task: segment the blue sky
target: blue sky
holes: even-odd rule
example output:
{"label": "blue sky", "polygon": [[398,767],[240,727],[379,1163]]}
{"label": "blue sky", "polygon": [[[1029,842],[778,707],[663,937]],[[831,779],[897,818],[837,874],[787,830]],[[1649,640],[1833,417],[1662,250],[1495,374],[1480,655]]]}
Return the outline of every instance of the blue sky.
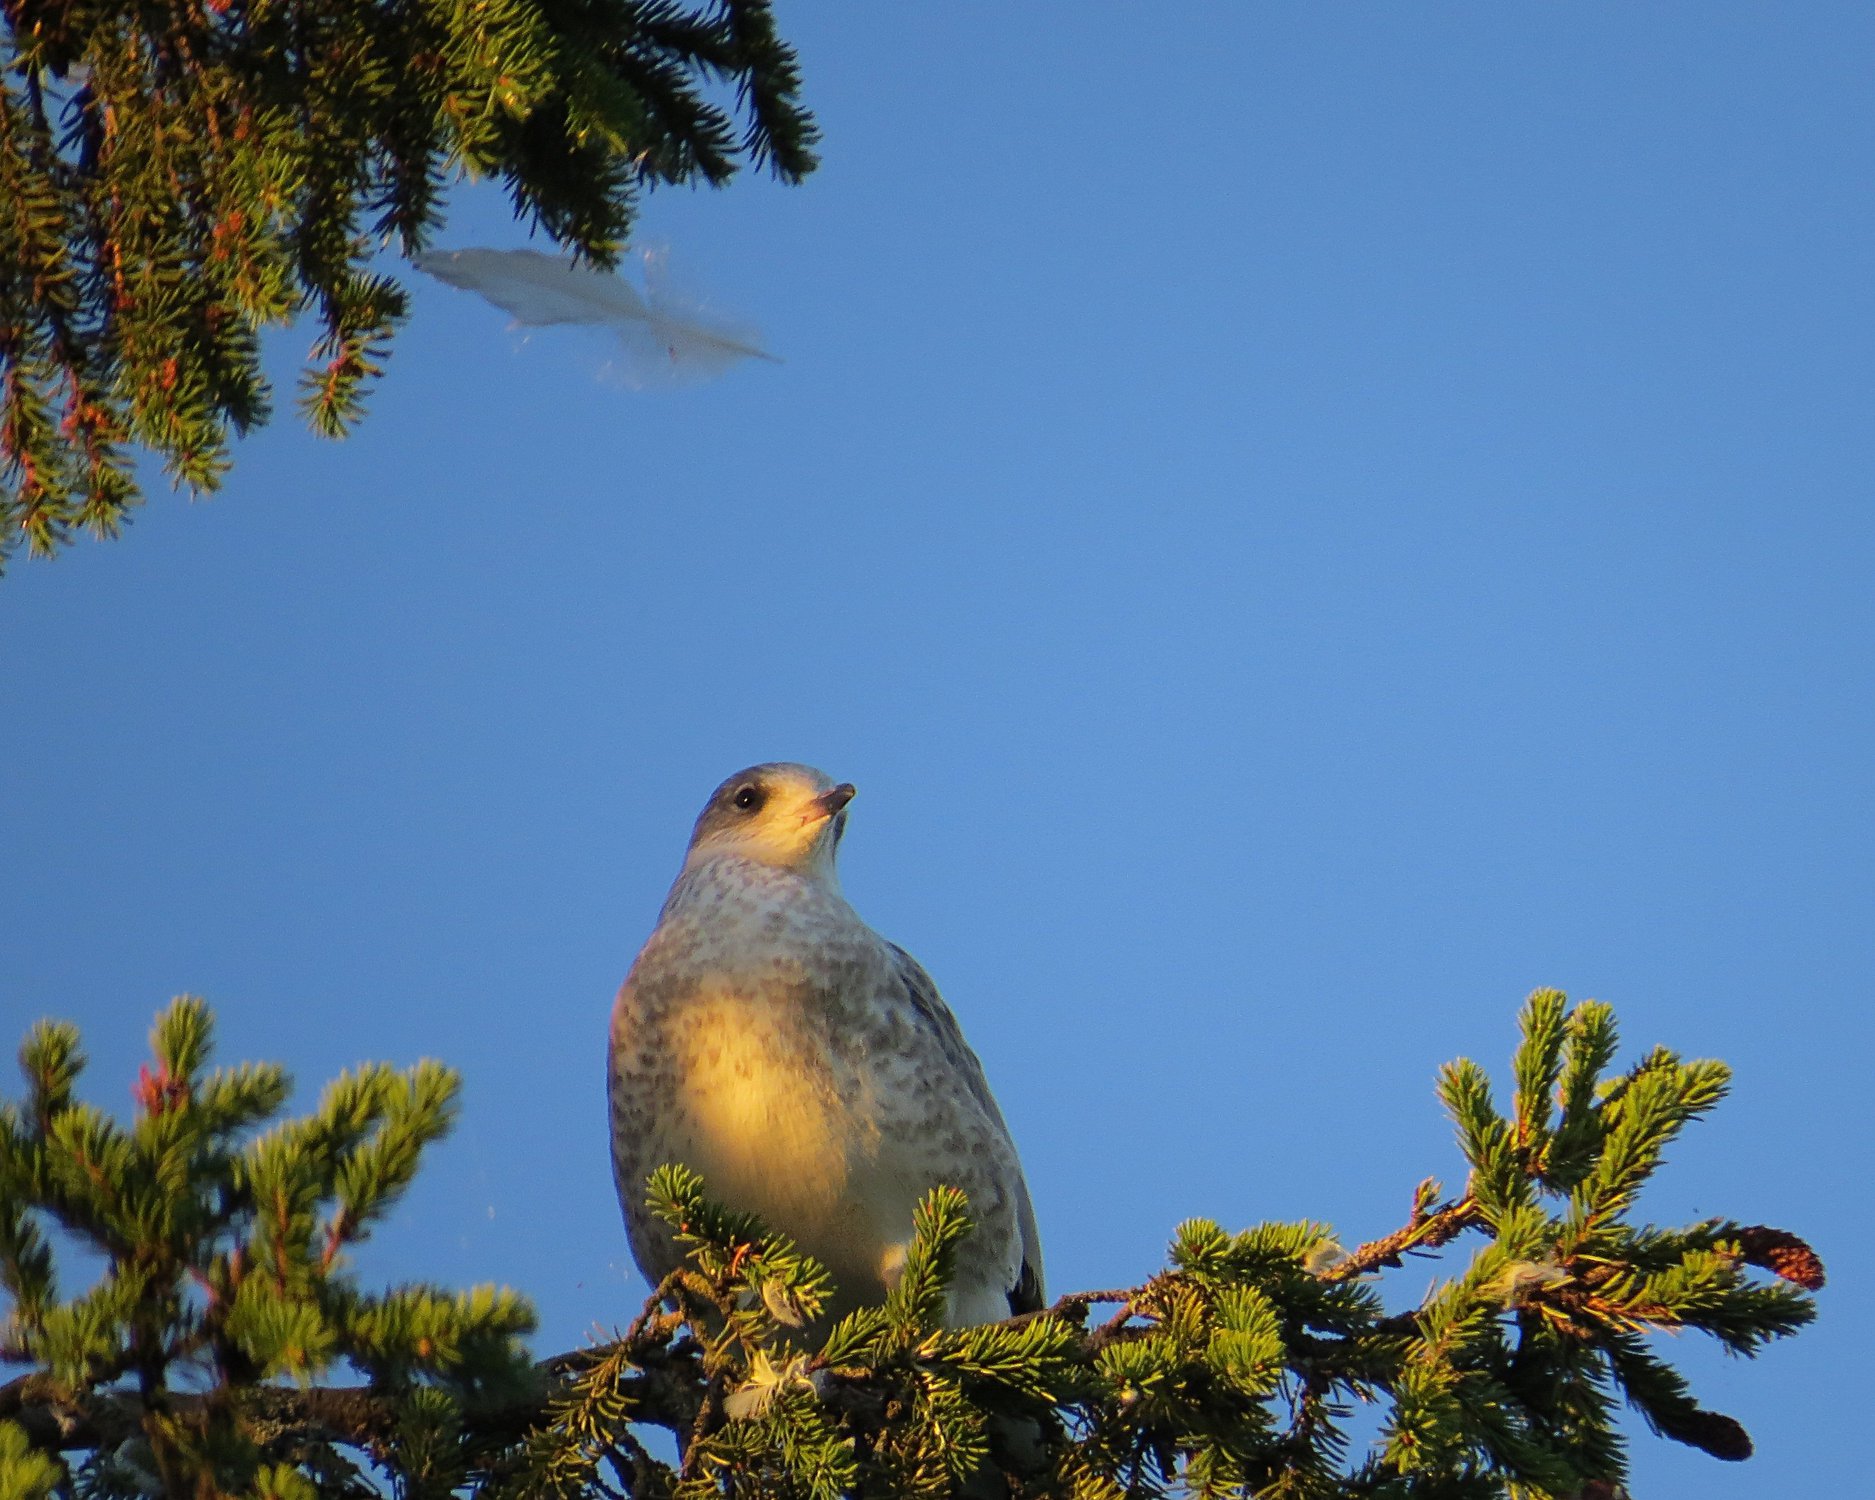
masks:
{"label": "blue sky", "polygon": [[[786,359],[689,390],[634,393],[595,378],[603,347],[571,333],[519,341],[474,298],[414,277],[415,311],[359,434],[325,445],[285,418],[243,445],[223,496],[195,506],[158,490],[123,540],[14,566],[1,584],[0,1030],[59,1013],[85,1026],[97,1098],[123,1106],[149,1017],[173,992],[203,992],[220,1012],[226,1057],[279,1057],[309,1089],[356,1059],[441,1056],[466,1074],[464,1123],[366,1260],[374,1275],[511,1282],[540,1300],[545,1353],[638,1305],[607,1170],[601,1060],[609,999],[653,919],[703,795],[741,764],[803,758],[859,785],[842,867],[859,911],[929,966],[983,1057],[1029,1164],[1055,1291],[1139,1279],[1182,1217],[1328,1219],[1350,1243],[1395,1227],[1419,1176],[1460,1172],[1430,1087],[1439,1062],[1466,1053],[1502,1071],[1522,995],[1541,984],[1614,1002],[1629,1040],[1732,1061],[1736,1096],[1682,1142],[1643,1210],[1665,1222],[1720,1213],[1806,1233],[1831,1264],[1821,1325],[1749,1366],[1674,1342],[1707,1402],[1744,1420],[1761,1456],[1738,1467],[1641,1436],[1637,1493],[1718,1497],[1847,1483],[1864,1468],[1839,1388],[1860,1386],[1870,1338],[1871,822],[1875,144],[1875,13],[1855,4],[783,6],[825,134],[825,167],[798,191],[758,181],[650,200],[643,233]],[[441,245],[524,243],[497,193],[463,190]]]}

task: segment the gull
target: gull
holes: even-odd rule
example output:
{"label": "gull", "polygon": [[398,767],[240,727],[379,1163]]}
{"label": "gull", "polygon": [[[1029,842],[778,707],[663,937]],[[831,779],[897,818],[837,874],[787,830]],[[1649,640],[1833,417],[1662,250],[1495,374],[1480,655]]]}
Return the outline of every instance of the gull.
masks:
{"label": "gull", "polygon": [[659,1165],[678,1162],[701,1174],[712,1199],[758,1216],[826,1266],[837,1285],[827,1319],[883,1298],[903,1268],[918,1199],[939,1183],[964,1191],[975,1230],[960,1244],[946,1320],[953,1327],[996,1321],[1044,1305],[1042,1262],[1034,1212],[1016,1148],[979,1062],[929,976],[910,955],[869,928],[841,894],[834,861],[855,789],[805,765],[771,762],[736,773],[714,791],[696,822],[681,871],[617,998],[611,1020],[608,1074],[614,1176],[634,1259],[654,1286],[682,1261],[671,1234],[644,1205],[646,1178]]}

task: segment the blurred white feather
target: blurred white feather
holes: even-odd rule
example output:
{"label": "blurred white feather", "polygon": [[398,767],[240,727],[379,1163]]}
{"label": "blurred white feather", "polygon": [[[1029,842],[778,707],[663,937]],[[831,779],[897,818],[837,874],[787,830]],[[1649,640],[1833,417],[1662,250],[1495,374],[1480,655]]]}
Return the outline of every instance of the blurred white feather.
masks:
{"label": "blurred white feather", "polygon": [[576,325],[603,327],[614,334],[621,348],[621,363],[607,372],[635,387],[710,379],[746,358],[782,362],[759,346],[755,333],[708,312],[702,304],[672,293],[665,282],[662,254],[641,251],[645,285],[643,292],[624,276],[536,250],[469,249],[420,253],[412,259],[418,269],[447,284],[473,292],[510,315],[518,327]]}

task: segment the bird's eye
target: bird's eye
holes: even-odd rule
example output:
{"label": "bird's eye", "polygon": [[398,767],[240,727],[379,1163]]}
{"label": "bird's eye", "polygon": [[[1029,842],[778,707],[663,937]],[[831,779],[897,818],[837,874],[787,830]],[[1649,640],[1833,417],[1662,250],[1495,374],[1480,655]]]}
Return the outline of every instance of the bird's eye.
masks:
{"label": "bird's eye", "polygon": [[752,812],[756,810],[762,805],[763,795],[759,788],[753,785],[745,785],[737,790],[732,799],[734,806],[743,811]]}

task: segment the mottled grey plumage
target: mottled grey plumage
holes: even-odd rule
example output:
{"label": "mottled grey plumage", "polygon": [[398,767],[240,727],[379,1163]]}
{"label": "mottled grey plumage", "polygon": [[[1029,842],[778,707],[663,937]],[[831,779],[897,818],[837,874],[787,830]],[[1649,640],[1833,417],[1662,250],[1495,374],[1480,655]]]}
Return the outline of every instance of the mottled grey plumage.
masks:
{"label": "mottled grey plumage", "polygon": [[775,762],[742,772],[718,787],[697,822],[684,863],[658,921],[619,993],[612,1017],[609,1076],[614,1172],[633,1255],[654,1284],[679,1262],[670,1235],[643,1207],[645,1178],[659,1164],[678,1161],[701,1173],[712,1198],[758,1215],[828,1266],[839,1289],[833,1315],[881,1297],[896,1277],[911,1234],[912,1207],[931,1186],[945,1182],[966,1192],[976,1229],[961,1247],[949,1313],[954,1325],[989,1321],[1043,1305],[1041,1255],[1031,1202],[1014,1145],[977,1060],[928,975],[909,955],[867,927],[840,892],[833,861],[853,790],[808,767]]}

